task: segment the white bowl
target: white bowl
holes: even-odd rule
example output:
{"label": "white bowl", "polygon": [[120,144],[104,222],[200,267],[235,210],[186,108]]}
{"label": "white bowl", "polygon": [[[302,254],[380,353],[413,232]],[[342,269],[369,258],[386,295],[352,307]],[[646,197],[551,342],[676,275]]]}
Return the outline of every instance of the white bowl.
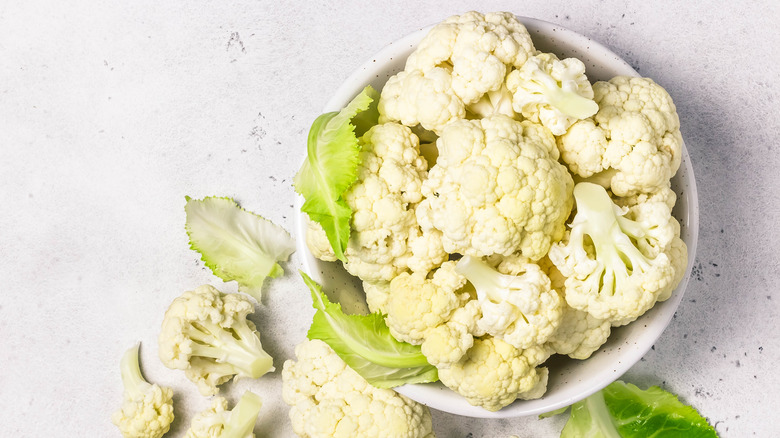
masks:
{"label": "white bowl", "polygon": [[[588,359],[582,361],[556,355],[550,358],[546,364],[550,370],[548,390],[541,399],[526,401],[519,400],[497,412],[491,412],[471,405],[463,398],[440,383],[409,385],[396,388],[399,393],[435,409],[469,417],[502,418],[536,415],[567,406],[588,396],[616,380],[644,355],[656,341],[671,320],[680,302],[687,284],[696,251],[698,231],[698,199],[694,175],[687,149],[683,146],[682,165],[671,183],[678,197],[674,212],[681,224],[681,236],[688,248],[688,263],[685,277],[667,301],[658,304],[636,321],[624,327],[614,329],[608,342]],[[539,50],[556,53],[559,57],[577,57],[586,64],[590,81],[607,80],[618,75],[639,76],[636,71],[610,50],[586,37],[554,24],[526,17],[518,17],[525,24]],[[402,70],[406,59],[431,27],[426,27],[388,45],[345,80],[325,107],[323,112],[340,110],[369,83],[379,91],[390,76]],[[355,312],[367,311],[360,283],[353,278],[337,263],[322,262],[311,255],[305,244],[306,218],[300,211],[302,200],[299,196],[296,205],[298,213],[296,226],[298,255],[302,260],[304,271],[322,284],[332,297],[339,300],[346,311]]]}

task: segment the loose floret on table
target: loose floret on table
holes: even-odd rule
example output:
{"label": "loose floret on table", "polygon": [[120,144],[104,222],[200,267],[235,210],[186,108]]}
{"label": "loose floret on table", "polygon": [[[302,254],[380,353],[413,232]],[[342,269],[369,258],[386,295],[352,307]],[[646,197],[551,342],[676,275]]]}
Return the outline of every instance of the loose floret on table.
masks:
{"label": "loose floret on table", "polygon": [[261,397],[247,390],[232,410],[228,410],[227,400],[221,396],[213,399],[211,408],[199,413],[193,418],[190,429],[186,433],[185,438],[255,438],[253,431],[262,405]]}
{"label": "loose floret on table", "polygon": [[431,416],[428,408],[409,399],[390,389],[379,389],[370,384],[354,371],[324,342],[317,340],[306,340],[295,347],[296,360],[285,361],[282,373],[283,384],[282,397],[291,408],[289,414],[294,432],[303,438],[434,438]]}
{"label": "loose floret on table", "polygon": [[120,367],[124,391],[124,401],[121,409],[112,414],[112,422],[118,427],[125,438],[159,438],[167,433],[174,418],[173,407],[173,393],[172,389],[147,382],[141,374],[139,360],[139,343],[125,352],[121,360]]}
{"label": "loose floret on table", "polygon": [[208,285],[203,285],[176,298],[166,312],[159,337],[159,353],[161,361],[169,368],[184,370],[187,378],[197,384],[200,392],[206,396],[217,394],[219,385],[235,377],[258,378],[264,374],[274,370],[272,357],[264,351],[254,324],[246,316],[254,311],[254,306],[248,297],[240,294],[225,294]]}

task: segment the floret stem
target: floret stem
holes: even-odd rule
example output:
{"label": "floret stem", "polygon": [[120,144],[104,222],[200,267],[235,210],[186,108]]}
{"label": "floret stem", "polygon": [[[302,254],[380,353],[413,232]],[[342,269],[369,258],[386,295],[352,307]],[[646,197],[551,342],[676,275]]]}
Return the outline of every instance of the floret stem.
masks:
{"label": "floret stem", "polygon": [[139,359],[139,350],[140,344],[139,342],[125,352],[120,362],[120,366],[121,376],[125,392],[134,398],[145,393],[151,385],[151,384],[144,379],[141,373]]}
{"label": "floret stem", "polygon": [[566,115],[578,119],[583,119],[591,116],[598,111],[598,104],[594,101],[578,94],[574,91],[570,90],[565,90],[557,80],[547,73],[540,69],[536,69],[532,76],[540,85],[545,96],[551,105],[559,110]]}
{"label": "floret stem", "polygon": [[239,375],[257,378],[274,369],[272,357],[264,351],[257,335],[244,323],[235,323],[233,327],[224,328],[209,321],[192,322],[191,328],[188,332],[189,337],[194,341],[192,345],[192,355],[211,358],[220,363],[226,363],[232,365],[239,371]]}
{"label": "floret stem", "polygon": [[622,212],[612,201],[604,188],[598,185],[590,183],[578,183],[574,190],[574,195],[578,211],[572,224],[572,232],[571,239],[580,242],[584,241],[584,235],[588,235],[592,241],[596,254],[596,259],[603,263],[605,272],[601,292],[614,294],[615,283],[628,277],[635,271],[640,271],[649,268],[648,259],[639,251],[621,226],[624,222],[619,220],[622,216]]}
{"label": "floret stem", "polygon": [[256,421],[262,406],[262,399],[257,395],[247,390],[233,409],[220,437],[223,438],[244,438],[252,435]]}
{"label": "floret stem", "polygon": [[456,271],[466,277],[476,289],[479,300],[491,299],[498,290],[507,289],[517,289],[522,281],[520,277],[503,274],[497,271],[478,257],[469,256],[465,256],[460,259],[456,265]]}

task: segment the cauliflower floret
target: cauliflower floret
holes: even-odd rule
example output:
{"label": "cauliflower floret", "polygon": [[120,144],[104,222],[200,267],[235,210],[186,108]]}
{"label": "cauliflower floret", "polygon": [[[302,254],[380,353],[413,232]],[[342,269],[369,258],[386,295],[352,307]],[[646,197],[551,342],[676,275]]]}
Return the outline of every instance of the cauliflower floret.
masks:
{"label": "cauliflower floret", "polygon": [[511,72],[507,77],[507,88],[513,95],[513,109],[527,119],[545,126],[555,135],[562,135],[575,121],[587,118],[595,114],[599,108],[593,100],[594,95],[592,87],[585,74],[585,66],[579,59],[571,58],[560,60],[553,53],[541,53],[530,58],[518,69]]}
{"label": "cauliflower floret", "polygon": [[684,270],[687,257],[685,245],[679,238],[679,225],[674,219],[668,206],[662,202],[641,204],[626,211],[614,204],[603,187],[589,183],[580,183],[573,189],[578,212],[571,224],[571,230],[563,241],[553,246],[548,256],[565,277],[565,295],[567,303],[572,307],[587,312],[597,319],[609,320],[613,326],[624,325],[638,318],[658,300],[667,298],[682,276],[679,271]]}
{"label": "cauliflower floret", "polygon": [[172,389],[147,382],[141,374],[138,355],[139,351],[138,344],[125,352],[120,363],[120,367],[124,391],[124,401],[122,407],[112,415],[112,422],[118,427],[125,438],[159,438],[167,433],[174,418],[172,398],[173,394]]}
{"label": "cauliflower floret", "polygon": [[285,362],[282,373],[283,382],[282,397],[291,408],[289,414],[295,433],[302,437],[385,438],[435,438],[429,409],[389,389],[381,389],[373,387],[348,366],[327,344],[318,340],[306,340],[295,347],[297,361],[289,360]]}
{"label": "cauliflower floret", "polygon": [[205,396],[218,394],[217,386],[235,377],[258,378],[266,373],[274,370],[272,357],[264,351],[254,324],[246,316],[254,311],[254,305],[247,296],[240,294],[224,294],[208,284],[187,292],[173,301],[165,314],[158,341],[160,359],[168,368],[184,370],[186,377],[198,385],[199,391]]}
{"label": "cauliflower floret", "polygon": [[557,139],[562,158],[573,173],[586,178],[601,172],[609,172],[611,190],[618,196],[628,196],[641,192],[652,192],[667,185],[670,179],[679,168],[682,154],[682,140],[679,120],[674,103],[666,90],[648,78],[618,76],[607,82],[598,82],[593,85],[594,99],[599,104],[599,111],[592,117],[575,123],[565,134]]}
{"label": "cauliflower floret", "polygon": [[583,311],[570,307],[565,300],[565,283],[566,279],[549,259],[545,257],[539,262],[540,266],[547,274],[550,279],[552,287],[560,294],[562,315],[560,324],[552,337],[548,340],[547,345],[556,354],[568,355],[570,358],[583,360],[588,358],[606,342],[611,332],[611,325],[609,320],[598,319]]}
{"label": "cauliflower floret", "polygon": [[[343,266],[353,275],[371,283],[389,281],[405,270],[428,272],[446,260],[447,255],[443,250],[439,232],[435,230],[423,231],[417,226],[415,207],[422,200],[421,185],[427,174],[427,162],[420,154],[418,139],[408,127],[393,122],[374,126],[361,137],[362,150],[360,154],[361,162],[358,172],[358,180],[344,195],[345,200],[353,212],[351,223],[352,232],[345,254],[347,261]],[[320,226],[310,222],[307,232],[307,245],[316,257],[329,261],[336,259],[324,232]]]}
{"label": "cauliflower floret", "polygon": [[215,397],[210,408],[197,414],[192,421],[190,429],[186,433],[185,438],[220,438],[224,437],[247,438],[255,438],[253,431],[263,402],[260,397],[250,391],[246,391],[232,411],[227,409],[227,400],[222,397]]}
{"label": "cauliflower floret", "polygon": [[475,337],[483,336],[485,334],[475,323],[481,318],[481,311],[478,300],[470,300],[464,305],[454,311],[448,321],[427,331],[425,338],[421,346],[421,350],[430,364],[434,365],[439,369],[447,368],[462,358],[473,345]]}
{"label": "cauliflower floret", "polygon": [[502,12],[483,14],[476,12],[469,12],[463,15],[451,17],[434,27],[408,58],[404,71],[390,78],[383,89],[379,103],[380,121],[399,121],[408,126],[421,125],[426,129],[439,132],[451,121],[464,118],[470,110],[469,106],[474,105],[473,112],[482,116],[488,115],[486,107],[491,107],[490,113],[502,113],[510,116],[514,115],[505,85],[505,78],[510,69],[520,67],[535,51],[528,31],[513,14]]}
{"label": "cauliflower floret", "polygon": [[447,368],[439,370],[439,376],[442,383],[465,398],[471,405],[480,406],[489,411],[496,411],[510,404],[519,398],[530,399],[539,397],[545,392],[547,379],[545,370],[536,367],[549,357],[549,350],[542,346],[535,346],[525,350],[518,349],[499,339],[489,337],[474,339],[474,344],[460,361]]}
{"label": "cauliflower floret", "polygon": [[454,311],[462,305],[469,297],[468,293],[458,292],[466,283],[466,278],[455,271],[455,262],[446,262],[434,272],[429,280],[426,274],[420,272],[412,274],[402,273],[390,282],[390,290],[385,308],[387,312],[386,321],[391,333],[396,339],[416,345],[421,344],[425,338],[428,331],[446,322]]}
{"label": "cauliflower floret", "polygon": [[518,252],[532,260],[538,260],[547,253],[551,243],[561,239],[565,230],[565,221],[571,210],[573,181],[566,168],[557,161],[558,155],[554,138],[546,128],[528,121],[518,122],[505,116],[498,115],[480,120],[460,120],[453,122],[443,130],[437,142],[440,156],[423,184],[423,193],[426,198],[418,207],[419,223],[428,224],[442,232],[442,242],[446,252],[477,256],[496,254],[508,255]]}
{"label": "cauliflower floret", "polygon": [[338,260],[337,256],[335,254],[324,230],[319,223],[311,220],[307,216],[306,219],[307,224],[306,239],[306,243],[308,248],[314,257],[324,261],[332,262]]}
{"label": "cauliflower floret", "polygon": [[386,307],[389,296],[390,286],[389,282],[370,283],[363,280],[363,288],[366,298],[366,302],[370,313],[379,313],[386,314],[387,312]]}
{"label": "cauliflower floret", "polygon": [[475,287],[482,316],[476,323],[481,331],[500,339],[519,349],[526,349],[536,345],[543,345],[556,330],[561,320],[561,300],[559,294],[551,288],[550,280],[538,265],[519,257],[514,257],[501,263],[497,271],[477,257],[465,256],[458,261],[456,269],[468,279]]}

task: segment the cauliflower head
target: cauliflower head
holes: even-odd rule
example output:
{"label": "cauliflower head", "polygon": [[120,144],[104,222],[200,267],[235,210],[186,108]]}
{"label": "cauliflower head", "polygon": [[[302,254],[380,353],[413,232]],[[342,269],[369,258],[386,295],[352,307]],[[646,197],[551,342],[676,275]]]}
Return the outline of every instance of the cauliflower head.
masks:
{"label": "cauliflower head", "polygon": [[512,105],[515,111],[527,119],[545,126],[556,136],[564,134],[571,125],[578,120],[587,118],[595,114],[599,108],[597,103],[593,100],[594,94],[591,84],[585,74],[585,65],[579,59],[573,58],[559,59],[553,53],[541,53],[531,57],[518,69],[511,72],[507,77],[506,86],[513,95]]}
{"label": "cauliflower head", "polygon": [[576,122],[565,134],[557,139],[562,158],[572,172],[585,178],[601,173],[606,173],[613,193],[618,196],[629,196],[641,192],[653,192],[667,185],[680,166],[682,153],[682,141],[679,118],[674,103],[665,89],[648,78],[618,76],[607,82],[597,82],[593,85],[594,99],[600,108],[593,117]]}
{"label": "cauliflower head", "polygon": [[254,324],[246,316],[254,311],[254,306],[248,297],[240,294],[224,294],[208,284],[186,292],[172,302],[165,314],[158,341],[160,358],[163,364],[172,369],[183,369],[187,378],[194,382],[205,397],[219,393],[217,386],[235,377],[258,378],[264,374],[274,370],[272,357],[264,351]]}
{"label": "cauliflower head", "polygon": [[227,409],[228,405],[226,399],[222,397],[215,397],[210,408],[197,414],[192,421],[190,429],[186,433],[185,438],[255,438],[253,430],[263,402],[260,397],[250,391],[246,391],[232,411]]}
{"label": "cauliflower head", "polygon": [[548,348],[541,346],[535,346],[525,350],[519,350],[498,338],[488,337],[474,339],[474,344],[460,361],[447,368],[439,369],[439,376],[442,383],[465,398],[471,405],[480,406],[489,411],[497,411],[518,399],[531,399],[541,397],[546,390],[547,378],[546,368],[538,368],[549,356]]}
{"label": "cauliflower head", "polygon": [[387,302],[385,309],[387,313],[385,320],[392,334],[396,339],[416,345],[421,344],[429,330],[446,322],[455,310],[459,308],[469,297],[468,292],[458,292],[466,283],[466,278],[455,271],[455,262],[448,261],[434,271],[430,278],[424,273],[402,273],[391,281]]}
{"label": "cauliflower head", "polygon": [[118,427],[124,438],[159,438],[169,431],[172,422],[174,418],[172,397],[173,393],[172,389],[147,382],[141,374],[138,354],[139,350],[138,344],[123,354],[120,364],[121,375],[124,388],[124,399],[122,407],[111,416],[112,422]]}
{"label": "cauliflower head", "polygon": [[485,117],[489,112],[515,116],[511,104],[511,95],[506,88],[505,81],[508,72],[523,65],[530,56],[536,53],[528,31],[513,14],[502,12],[483,14],[476,12],[469,12],[458,16],[454,16],[437,25],[425,36],[416,49],[408,58],[404,71],[390,78],[384,86],[379,103],[380,121],[398,121],[408,126],[420,125],[424,128],[438,133],[449,123],[455,120],[465,118],[469,112]]}
{"label": "cauliflower head", "polygon": [[519,349],[526,349],[536,345],[543,345],[556,330],[561,320],[561,300],[559,294],[551,288],[550,280],[538,265],[519,257],[513,257],[501,263],[497,271],[479,258],[466,256],[458,261],[456,269],[475,287],[482,315],[477,324],[481,331],[500,339]]}
{"label": "cauliflower head", "polygon": [[671,215],[671,211],[664,202],[644,203],[626,210],[615,205],[603,187],[585,182],[577,185],[574,190],[577,212],[571,224],[571,230],[563,241],[550,248],[549,258],[566,278],[565,295],[567,303],[573,308],[587,312],[596,319],[609,320],[613,326],[624,325],[636,319],[653,306],[656,301],[668,298],[682,276],[687,260],[685,245],[679,237],[679,225]]}
{"label": "cauliflower head", "polygon": [[419,221],[441,231],[445,252],[476,256],[499,254],[508,256],[516,252],[532,260],[538,260],[547,253],[552,242],[560,240],[565,230],[565,222],[571,211],[573,181],[566,168],[557,161],[558,155],[554,138],[544,126],[527,121],[519,122],[505,116],[498,115],[479,120],[455,120],[443,130],[437,144],[439,155],[436,165],[431,168],[421,190],[426,198],[418,208],[418,213],[423,213]]}
{"label": "cauliflower head", "polygon": [[282,373],[283,382],[282,397],[291,408],[289,414],[295,434],[307,438],[327,437],[360,438],[435,438],[429,409],[389,389],[375,388],[356,373],[324,342],[317,340],[306,340],[295,347],[297,361],[289,360],[285,362]]}
{"label": "cauliflower head", "polygon": [[[347,271],[365,281],[374,282],[389,281],[405,270],[428,272],[446,260],[447,255],[443,250],[439,231],[423,232],[417,224],[415,207],[422,200],[421,185],[427,174],[427,161],[420,154],[418,137],[407,127],[396,123],[387,123],[374,126],[361,137],[360,165],[358,171],[358,180],[345,194],[344,198],[353,212],[351,223],[352,232],[345,254],[347,261],[344,265]],[[323,260],[332,261],[336,258],[320,225],[310,223],[307,232],[307,244],[314,255]]]}

